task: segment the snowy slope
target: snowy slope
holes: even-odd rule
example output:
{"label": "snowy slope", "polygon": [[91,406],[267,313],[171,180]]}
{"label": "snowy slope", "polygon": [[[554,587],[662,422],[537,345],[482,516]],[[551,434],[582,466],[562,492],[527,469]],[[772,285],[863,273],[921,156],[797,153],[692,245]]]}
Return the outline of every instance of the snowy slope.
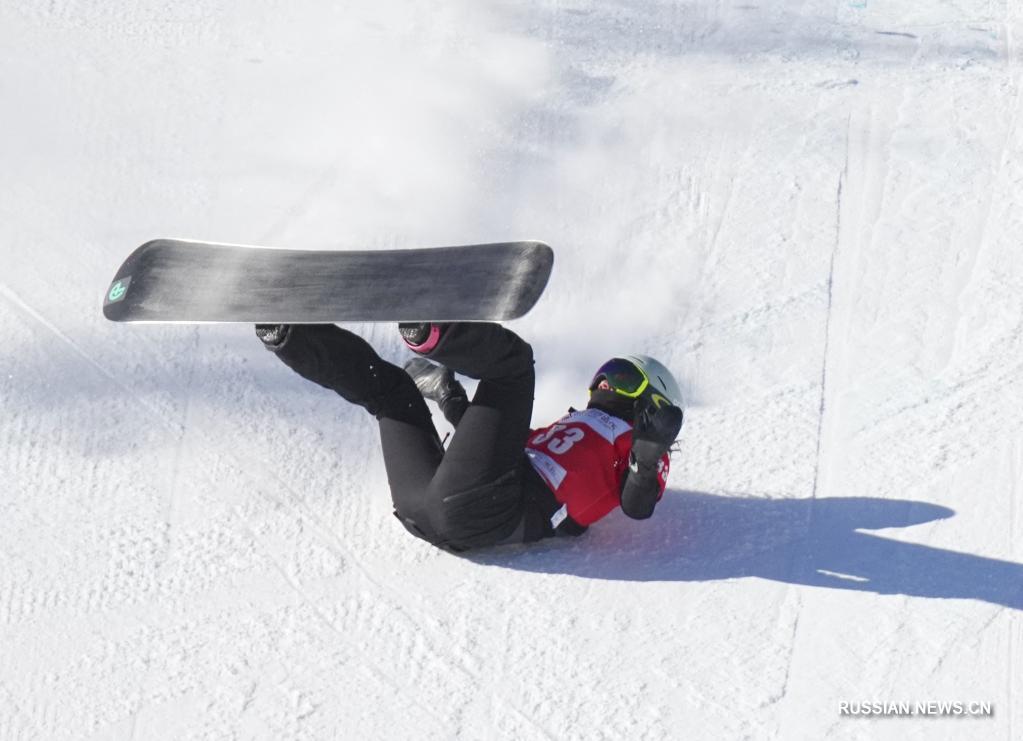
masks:
{"label": "snowy slope", "polygon": [[[1023,130],[1020,126],[1023,6],[1013,0],[590,2],[225,2],[56,0],[0,3],[0,513],[0,739],[363,738],[656,739],[1023,738]],[[102,320],[99,299],[118,264],[138,243],[158,235],[311,248],[396,247],[540,237],[558,249],[552,285],[534,312],[511,326],[533,342],[538,360],[537,425],[584,401],[593,366],[615,352],[646,351],[678,369],[692,402],[666,499],[647,523],[612,515],[581,539],[453,557],[412,539],[392,517],[372,420],[274,362],[245,327],[119,326]],[[840,715],[840,702],[974,701],[994,704],[991,718],[853,718]],[[404,358],[392,326],[356,327],[391,359]]]}

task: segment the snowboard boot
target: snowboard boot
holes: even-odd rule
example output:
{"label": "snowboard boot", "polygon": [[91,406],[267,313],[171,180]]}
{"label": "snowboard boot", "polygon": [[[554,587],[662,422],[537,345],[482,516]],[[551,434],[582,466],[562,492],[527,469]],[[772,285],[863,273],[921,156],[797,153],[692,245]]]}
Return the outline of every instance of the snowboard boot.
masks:
{"label": "snowboard boot", "polygon": [[440,340],[444,328],[441,324],[425,323],[399,323],[399,332],[407,346],[413,351],[419,354],[427,354],[436,347]]}
{"label": "snowboard boot", "polygon": [[447,421],[453,426],[457,426],[469,405],[466,391],[460,382],[456,380],[452,371],[446,367],[432,363],[424,358],[413,358],[405,364],[404,369],[413,380],[423,397],[437,403]]}
{"label": "snowboard boot", "polygon": [[287,340],[290,334],[291,325],[283,324],[255,324],[255,332],[257,336],[263,343],[266,348],[272,351],[279,350]]}

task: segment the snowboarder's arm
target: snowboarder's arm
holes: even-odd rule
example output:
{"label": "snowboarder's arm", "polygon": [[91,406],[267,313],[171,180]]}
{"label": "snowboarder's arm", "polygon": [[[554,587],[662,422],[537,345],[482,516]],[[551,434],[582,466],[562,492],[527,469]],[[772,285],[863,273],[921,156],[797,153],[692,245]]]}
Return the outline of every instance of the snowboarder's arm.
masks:
{"label": "snowboarder's arm", "polygon": [[630,468],[624,479],[621,494],[621,508],[626,515],[634,519],[646,519],[652,515],[662,489],[656,468],[652,471],[642,471],[634,469]]}
{"label": "snowboarder's arm", "polygon": [[633,429],[633,439],[629,462],[629,470],[623,482],[621,494],[621,506],[626,515],[635,519],[645,519],[651,516],[663,488],[660,477],[661,467],[669,448],[678,436],[683,420],[683,412],[679,407],[668,405],[659,408],[647,407],[637,413]]}

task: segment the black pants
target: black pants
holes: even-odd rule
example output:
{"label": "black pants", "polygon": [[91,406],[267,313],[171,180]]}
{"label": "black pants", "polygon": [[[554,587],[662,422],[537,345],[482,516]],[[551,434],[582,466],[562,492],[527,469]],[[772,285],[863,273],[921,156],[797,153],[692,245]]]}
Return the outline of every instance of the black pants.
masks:
{"label": "black pants", "polygon": [[436,545],[453,550],[533,540],[553,534],[548,519],[557,505],[550,491],[532,469],[523,453],[532,411],[535,380],[531,347],[514,333],[495,323],[463,323],[447,325],[438,345],[426,356],[458,373],[480,381],[472,402],[462,417],[445,452],[425,402],[411,378],[399,367],[383,360],[361,337],[333,325],[295,325],[276,354],[299,375],[336,392],[350,402],[363,406],[378,419],[385,465],[396,515],[410,532]]}

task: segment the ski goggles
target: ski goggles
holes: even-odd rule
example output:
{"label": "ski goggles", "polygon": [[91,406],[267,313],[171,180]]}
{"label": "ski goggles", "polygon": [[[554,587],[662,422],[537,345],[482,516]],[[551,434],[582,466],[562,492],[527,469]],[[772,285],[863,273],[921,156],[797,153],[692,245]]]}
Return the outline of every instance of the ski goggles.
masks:
{"label": "ski goggles", "polygon": [[650,384],[649,379],[642,369],[629,360],[618,358],[613,358],[602,365],[595,373],[589,387],[590,392],[594,391],[602,380],[606,381],[613,391],[623,396],[634,399],[640,397],[648,388]]}

